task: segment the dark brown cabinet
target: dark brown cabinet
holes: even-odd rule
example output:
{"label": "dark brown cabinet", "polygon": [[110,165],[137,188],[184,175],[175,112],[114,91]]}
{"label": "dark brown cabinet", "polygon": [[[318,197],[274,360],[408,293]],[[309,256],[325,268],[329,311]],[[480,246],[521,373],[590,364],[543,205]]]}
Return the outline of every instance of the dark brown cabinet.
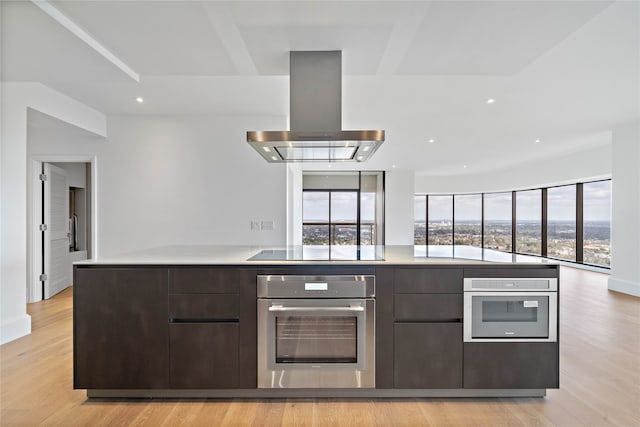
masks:
{"label": "dark brown cabinet", "polygon": [[256,297],[255,293],[256,281],[255,274],[243,269],[219,267],[187,267],[169,269],[169,307],[168,311],[170,351],[170,383],[172,388],[183,389],[225,389],[243,387],[250,388],[256,386],[255,323]]}
{"label": "dark brown cabinet", "polygon": [[74,387],[86,389],[197,389],[256,388],[256,270],[233,267],[209,267],[189,266],[172,268],[148,267],[91,266],[75,268],[74,305]]}
{"label": "dark brown cabinet", "polygon": [[559,387],[558,358],[558,344],[552,342],[528,343],[524,342],[508,343],[500,343],[489,342],[485,343],[464,343],[464,387],[480,389],[542,389]]}
{"label": "dark brown cabinet", "polygon": [[462,291],[463,273],[461,268],[400,268],[395,270],[393,303],[394,309],[394,340],[393,345],[394,387],[402,389],[453,389],[462,387],[463,340],[462,335],[463,299]]}
{"label": "dark brown cabinet", "polygon": [[440,388],[451,389],[462,387],[462,323],[427,323],[396,323],[394,334],[394,387],[402,388],[436,389]]}
{"label": "dark brown cabinet", "polygon": [[170,323],[171,361],[170,365],[171,387],[176,388],[196,389],[201,388],[238,388],[239,374],[238,354],[239,346],[239,322],[208,322],[206,323]]}
{"label": "dark brown cabinet", "polygon": [[459,268],[399,268],[395,270],[394,287],[394,293],[399,294],[406,293],[410,294],[425,293],[460,293],[463,289],[463,270]]}
{"label": "dark brown cabinet", "polygon": [[407,321],[449,321],[453,320],[458,321],[462,319],[463,315],[463,296],[460,292],[459,294],[396,294],[394,301],[394,311],[396,321],[400,320]]}
{"label": "dark brown cabinet", "polygon": [[[91,265],[74,267],[74,387],[93,390],[160,389],[251,389],[257,386],[257,330],[256,275],[288,272],[286,267],[194,266],[144,266]],[[463,277],[557,277],[557,266],[463,267],[447,266],[403,266],[376,266],[376,389],[534,389],[557,388],[559,384],[558,343],[497,342],[463,342]],[[295,274],[308,274],[325,271],[324,267],[295,267]],[[334,273],[352,274],[352,270],[339,268]]]}
{"label": "dark brown cabinet", "polygon": [[75,270],[75,279],[73,300],[74,322],[74,387],[90,389],[146,389],[169,388],[169,343],[167,319],[167,268],[83,268]]}

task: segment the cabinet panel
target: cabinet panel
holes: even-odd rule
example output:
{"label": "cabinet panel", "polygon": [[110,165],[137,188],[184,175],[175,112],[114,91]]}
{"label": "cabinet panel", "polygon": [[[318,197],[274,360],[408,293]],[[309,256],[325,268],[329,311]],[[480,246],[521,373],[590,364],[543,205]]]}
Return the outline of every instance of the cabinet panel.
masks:
{"label": "cabinet panel", "polygon": [[424,320],[428,321],[437,320],[461,320],[463,316],[463,294],[396,294],[394,297],[394,312],[395,320]]}
{"label": "cabinet panel", "polygon": [[464,388],[499,389],[522,388],[526,389],[559,388],[558,363],[558,343],[464,343]]}
{"label": "cabinet panel", "polygon": [[376,332],[375,349],[376,347],[375,360],[376,375],[375,380],[376,388],[381,389],[388,389],[393,388],[393,354],[394,350],[393,345],[394,339],[393,298],[393,276],[394,270],[390,268],[377,268],[375,273],[376,275],[376,315],[375,322]]}
{"label": "cabinet panel", "polygon": [[226,268],[222,267],[216,268],[206,268],[189,267],[189,268],[169,269],[169,293],[238,293],[238,286],[239,274],[237,268]]}
{"label": "cabinet panel", "polygon": [[239,388],[253,388],[257,387],[257,306],[256,271],[249,269],[239,270],[241,279],[239,280],[240,300],[239,315],[240,319],[239,354]]}
{"label": "cabinet panel", "polygon": [[169,384],[169,350],[167,316],[167,270],[159,268],[122,269],[118,268],[76,268],[73,301],[74,319],[74,388],[103,389],[140,389],[167,388]]}
{"label": "cabinet panel", "polygon": [[234,388],[238,387],[239,372],[238,367],[239,354],[238,350],[239,334],[239,323],[217,323],[190,323],[170,324],[170,348],[171,360],[170,367],[171,387],[176,388],[196,389],[201,388]]}
{"label": "cabinet panel", "polygon": [[450,389],[462,387],[462,323],[396,323],[394,327],[394,387],[399,388],[419,388],[430,389],[445,388]]}
{"label": "cabinet panel", "polygon": [[406,268],[395,269],[394,288],[395,294],[402,293],[461,293],[463,290],[463,278],[462,269],[449,269],[427,268],[412,269]]}
{"label": "cabinet panel", "polygon": [[169,318],[174,319],[238,319],[239,315],[239,295],[235,294],[171,294],[169,297]]}

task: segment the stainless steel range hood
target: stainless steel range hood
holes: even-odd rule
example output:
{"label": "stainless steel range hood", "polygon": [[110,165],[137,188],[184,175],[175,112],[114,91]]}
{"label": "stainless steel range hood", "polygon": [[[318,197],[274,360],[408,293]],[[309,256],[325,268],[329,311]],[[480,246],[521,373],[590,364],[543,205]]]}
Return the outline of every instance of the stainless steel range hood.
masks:
{"label": "stainless steel range hood", "polygon": [[271,163],[302,162],[363,162],[369,159],[385,139],[385,130],[341,130],[341,84],[342,80],[341,59],[341,51],[290,51],[290,131],[247,131],[247,142],[266,160]]}

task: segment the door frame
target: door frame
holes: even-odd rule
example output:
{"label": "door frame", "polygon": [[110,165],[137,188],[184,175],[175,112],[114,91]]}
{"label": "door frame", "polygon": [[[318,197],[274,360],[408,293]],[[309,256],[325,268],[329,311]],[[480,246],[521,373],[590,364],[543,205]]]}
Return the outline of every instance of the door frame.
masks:
{"label": "door frame", "polygon": [[42,300],[41,282],[38,280],[41,273],[42,257],[42,241],[39,226],[41,222],[42,197],[40,176],[43,163],[91,163],[91,183],[90,187],[91,195],[90,203],[91,207],[91,214],[89,218],[91,233],[91,253],[94,260],[98,255],[98,232],[97,222],[98,218],[97,203],[97,155],[30,155],[28,163],[27,228],[27,287],[26,291],[28,304]]}

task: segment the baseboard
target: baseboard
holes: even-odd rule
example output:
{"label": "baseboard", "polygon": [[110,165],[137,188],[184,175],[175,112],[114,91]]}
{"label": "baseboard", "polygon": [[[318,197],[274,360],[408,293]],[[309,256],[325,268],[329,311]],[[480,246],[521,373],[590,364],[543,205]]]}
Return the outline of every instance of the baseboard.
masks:
{"label": "baseboard", "polygon": [[608,288],[609,290],[623,293],[638,297],[640,297],[640,282],[631,281],[619,279],[614,277],[609,277],[608,282]]}
{"label": "baseboard", "polygon": [[27,314],[23,314],[25,315],[0,325],[0,344],[4,344],[14,340],[31,333],[31,317]]}

